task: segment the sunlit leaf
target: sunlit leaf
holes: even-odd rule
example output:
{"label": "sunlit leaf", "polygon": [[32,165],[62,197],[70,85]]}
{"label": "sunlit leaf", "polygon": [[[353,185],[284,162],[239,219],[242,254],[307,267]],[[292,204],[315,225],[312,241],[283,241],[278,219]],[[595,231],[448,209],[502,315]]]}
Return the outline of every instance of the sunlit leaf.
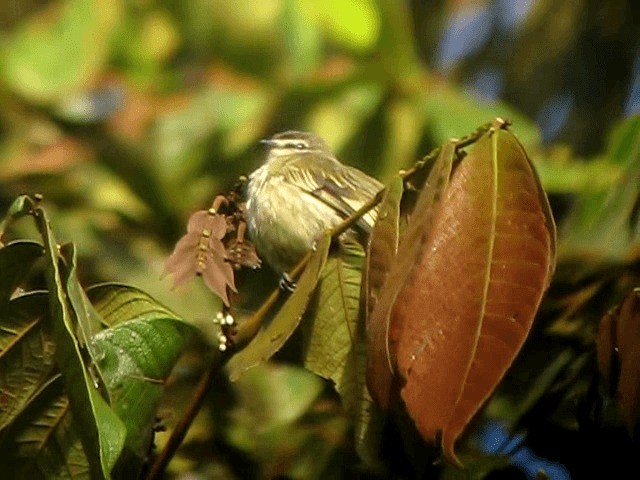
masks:
{"label": "sunlit leaf", "polygon": [[157,80],[159,67],[175,54],[176,50],[180,45],[180,33],[175,19],[163,10],[154,9],[141,16],[139,12],[130,12],[120,24],[114,43],[119,54],[126,58],[129,69],[133,70],[133,74],[140,80],[152,81]]}
{"label": "sunlit leaf", "polygon": [[246,370],[265,361],[281,348],[298,326],[318,282],[326,261],[332,237],[325,235],[317,244],[316,249],[312,253],[305,269],[297,283],[294,291],[271,321],[261,329],[249,344],[231,358],[226,366],[230,379],[235,380]]}
{"label": "sunlit leaf", "polygon": [[[214,134],[219,135],[226,157],[235,154],[254,144],[265,127],[261,122],[265,114],[269,112],[272,100],[269,92],[251,82],[247,85],[232,77],[233,85],[214,85],[197,93],[188,99],[186,104],[158,118],[155,123],[154,136],[156,143],[158,174],[168,188],[172,189],[176,198],[184,196],[185,182],[190,182],[203,166],[203,162],[210,161],[210,143]],[[180,201],[189,200],[188,196]]]}
{"label": "sunlit leaf", "polygon": [[148,295],[135,288],[116,284],[104,284],[89,289],[87,293],[97,311],[111,327],[95,335],[92,340],[96,348],[102,354],[97,363],[106,382],[114,410],[123,421],[127,429],[126,445],[142,459],[147,455],[156,413],[163,391],[163,384],[195,329]]}
{"label": "sunlit leaf", "polygon": [[401,99],[385,107],[387,133],[386,134],[382,164],[384,168],[380,173],[380,178],[389,178],[396,174],[398,170],[405,169],[416,161],[417,148],[422,137],[426,119],[413,99]]}
{"label": "sunlit leaf", "polygon": [[316,17],[309,15],[309,6],[313,9],[313,5],[302,5],[306,0],[285,0],[280,20],[280,27],[285,40],[290,58],[289,70],[294,78],[298,80],[311,73],[321,59],[322,47],[320,24]]}
{"label": "sunlit leaf", "polygon": [[326,98],[316,104],[309,114],[309,129],[327,140],[333,151],[339,151],[374,113],[382,101],[384,92],[381,85],[369,82],[352,86],[332,97]]}
{"label": "sunlit leaf", "polygon": [[406,82],[413,83],[416,79],[419,72],[421,62],[416,48],[409,5],[392,0],[376,0],[377,6],[381,21],[380,32],[378,62],[387,76],[402,84]]}
{"label": "sunlit leaf", "polygon": [[555,229],[546,197],[526,153],[511,133],[499,127],[481,138],[455,170],[434,215],[433,223],[426,238],[415,237],[420,246],[416,265],[397,297],[392,315],[391,341],[397,342],[397,368],[405,383],[401,393],[408,411],[424,438],[434,441],[441,433],[443,453],[456,464],[454,445],[464,428],[490,395],[510,365],[526,338],[555,265]]}

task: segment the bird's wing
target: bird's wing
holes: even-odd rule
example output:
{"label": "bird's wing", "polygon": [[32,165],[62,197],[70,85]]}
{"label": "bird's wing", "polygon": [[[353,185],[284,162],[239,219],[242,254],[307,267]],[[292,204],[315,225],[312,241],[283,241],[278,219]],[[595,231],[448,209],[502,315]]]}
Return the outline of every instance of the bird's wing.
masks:
{"label": "bird's wing", "polygon": [[[381,183],[357,169],[343,165],[334,158],[327,156],[322,157],[315,155],[314,162],[315,167],[312,171],[308,167],[308,160],[302,155],[288,162],[287,168],[279,171],[288,183],[292,183],[332,208],[340,215],[345,218],[353,214],[366,203],[368,199],[372,198],[384,187]],[[373,216],[366,215],[356,223],[365,231],[369,231],[373,222]]]}

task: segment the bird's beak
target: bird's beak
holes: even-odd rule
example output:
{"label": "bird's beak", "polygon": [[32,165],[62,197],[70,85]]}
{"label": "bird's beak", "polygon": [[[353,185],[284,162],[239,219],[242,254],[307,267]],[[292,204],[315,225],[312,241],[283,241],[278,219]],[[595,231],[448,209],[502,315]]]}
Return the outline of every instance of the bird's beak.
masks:
{"label": "bird's beak", "polygon": [[271,139],[262,139],[258,142],[262,145],[269,146],[273,146],[277,143]]}

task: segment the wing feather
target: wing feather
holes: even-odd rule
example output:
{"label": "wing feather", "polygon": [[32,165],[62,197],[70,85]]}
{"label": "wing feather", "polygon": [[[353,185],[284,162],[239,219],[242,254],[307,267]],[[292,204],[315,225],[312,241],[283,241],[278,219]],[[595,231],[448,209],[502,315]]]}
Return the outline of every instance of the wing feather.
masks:
{"label": "wing feather", "polygon": [[[287,168],[280,169],[279,173],[286,182],[297,185],[302,190],[313,196],[332,208],[342,217],[346,218],[354,213],[379,192],[383,187],[381,183],[357,169],[346,166],[330,155],[319,155],[315,152],[301,153],[287,161]],[[356,224],[366,232],[370,230],[374,222],[375,214],[367,214]],[[313,165],[316,167],[312,170],[308,168],[309,161],[306,155],[314,155]]]}

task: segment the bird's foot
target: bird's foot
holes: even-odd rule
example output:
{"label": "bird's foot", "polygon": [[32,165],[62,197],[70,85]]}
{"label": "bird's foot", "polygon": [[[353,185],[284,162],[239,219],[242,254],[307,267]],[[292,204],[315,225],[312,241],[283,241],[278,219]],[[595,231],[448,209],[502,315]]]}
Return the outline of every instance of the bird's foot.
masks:
{"label": "bird's foot", "polygon": [[287,292],[291,293],[295,290],[296,284],[287,273],[283,273],[279,283],[279,288],[284,291]]}

